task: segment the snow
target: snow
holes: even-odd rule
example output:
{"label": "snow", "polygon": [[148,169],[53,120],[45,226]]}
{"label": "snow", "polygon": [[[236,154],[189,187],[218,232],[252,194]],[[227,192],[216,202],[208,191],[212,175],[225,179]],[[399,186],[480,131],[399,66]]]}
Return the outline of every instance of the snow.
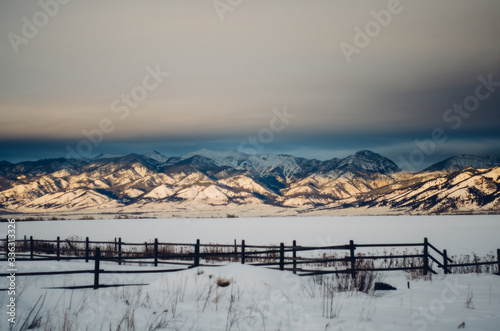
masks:
{"label": "snow", "polygon": [[146,198],[161,199],[172,195],[175,193],[172,189],[167,187],[166,185],[160,185],[145,195]]}
{"label": "snow", "polygon": [[390,173],[399,171],[398,167],[390,160],[380,155],[370,151],[364,150],[365,151],[360,151],[352,155],[340,160],[336,168],[340,169],[349,168],[361,170],[371,172],[369,171],[385,173]]}
{"label": "snow", "polygon": [[[221,267],[201,267],[174,273],[154,274],[102,274],[100,284],[148,284],[144,286],[73,290],[45,289],[51,287],[92,284],[92,274],[45,276],[30,278],[17,277],[17,286],[20,291],[17,300],[18,328],[40,297],[44,300],[40,313],[42,319],[41,331],[47,324],[54,329],[61,329],[66,318],[76,330],[119,329],[118,325],[125,320],[122,327],[133,322],[136,330],[153,329],[151,325],[160,325],[161,330],[360,330],[368,331],[379,330],[454,330],[463,322],[468,330],[497,330],[500,322],[500,277],[493,275],[435,275],[432,281],[410,280],[403,272],[381,273],[379,279],[397,288],[397,290],[367,294],[358,291],[336,292],[332,295],[333,318],[324,317],[323,288],[310,277],[299,277],[291,273],[234,263]],[[28,262],[18,262],[24,272],[44,270],[90,270],[94,264],[81,262]],[[120,266],[104,262],[100,267],[108,270],[151,269],[155,267]],[[5,290],[0,295],[0,304],[5,308],[8,298]],[[229,287],[217,287],[217,280],[229,281]],[[472,295],[471,305],[466,306],[467,298]],[[5,318],[1,325],[7,330],[7,322]],[[7,282],[4,277],[0,282],[4,288]]]}
{"label": "snow", "polygon": [[[136,330],[158,329],[163,330],[339,330],[454,330],[464,322],[466,330],[497,330],[500,323],[500,277],[486,274],[450,275],[436,274],[431,280],[413,279],[407,273],[397,271],[380,273],[377,279],[398,288],[394,291],[367,294],[355,291],[333,293],[331,307],[334,318],[324,317],[324,289],[311,277],[300,277],[289,272],[233,263],[220,267],[201,267],[173,273],[127,274],[101,274],[100,284],[148,284],[143,286],[75,290],[47,289],[51,287],[93,284],[93,274],[17,277],[17,331],[40,297],[45,299],[40,311],[42,325],[40,329],[61,329],[66,318],[75,330],[116,330],[122,321],[121,329],[126,329],[125,325],[133,322]],[[481,256],[499,248],[500,219],[498,215],[482,216],[315,217],[226,219],[141,219],[16,222],[17,239],[24,236],[47,239],[64,238],[75,235],[93,240],[111,240],[120,236],[124,242],[145,242],[157,238],[162,242],[194,242],[198,238],[203,243],[213,242],[230,244],[245,238],[247,245],[287,243],[296,240],[299,245],[322,245],[345,244],[351,239],[358,243],[422,242],[425,236],[439,249],[447,249],[449,255],[477,253]],[[18,272],[73,270],[91,270],[95,265],[81,261],[17,261]],[[101,262],[101,268],[107,270],[153,270],[154,266],[122,265],[110,262]],[[8,298],[7,291],[0,291],[0,305],[5,308]],[[217,279],[231,282],[227,287],[217,287]],[[3,276],[0,282],[1,288],[7,288],[7,279]],[[0,329],[8,329],[6,318],[1,320]],[[5,237],[7,226],[0,226],[0,236]],[[467,308],[467,298],[472,296],[471,303]],[[6,269],[6,262],[2,262],[2,269]]]}
{"label": "snow", "polygon": [[201,200],[211,204],[218,205],[220,205],[227,204],[228,200],[227,196],[216,186],[215,185],[211,185],[202,191],[201,192],[196,198],[196,200]]}
{"label": "snow", "polygon": [[144,191],[137,189],[128,189],[124,191],[124,193],[125,195],[131,198],[134,198],[143,194],[144,192]]}
{"label": "snow", "polygon": [[133,168],[141,177],[143,177],[147,174],[148,170],[147,168],[141,165],[140,166],[138,165],[134,165]]}
{"label": "snow", "polygon": [[500,167],[495,167],[497,168],[494,168],[490,171],[483,174],[483,176],[494,180],[498,180],[499,177],[500,179]]}
{"label": "snow", "polygon": [[64,169],[61,169],[61,170],[54,172],[51,174],[49,174],[53,177],[59,178],[71,176],[71,174],[68,170]]}
{"label": "snow", "polygon": [[450,181],[450,185],[456,185],[474,176],[473,175],[472,173],[465,172],[456,176],[451,180]]}
{"label": "snow", "polygon": [[[299,245],[314,245],[345,244],[352,240],[356,243],[422,243],[425,236],[437,249],[447,249],[449,255],[476,253],[482,256],[500,247],[498,236],[500,232],[500,215],[468,216],[362,216],[340,217],[282,217],[229,219],[223,218],[196,219],[192,218],[182,219],[101,220],[17,222],[18,239],[25,235],[43,239],[54,239],[58,236],[64,238],[74,235],[84,237],[89,236],[91,240],[100,240],[107,241],[119,236],[126,242],[143,242],[157,238],[162,242],[194,242],[199,238],[202,243],[215,242],[222,244],[230,244],[245,239],[247,244],[277,244],[281,242],[289,244],[295,239]],[[5,226],[0,233],[5,238]],[[221,210],[229,212],[224,206]]]}
{"label": "snow", "polygon": [[156,151],[152,151],[147,153],[141,154],[144,156],[152,159],[160,163],[162,163],[166,162],[169,158]]}
{"label": "snow", "polygon": [[441,170],[445,171],[449,173],[460,170],[468,168],[481,169],[485,169],[494,167],[500,165],[500,159],[496,157],[492,156],[485,156],[466,154],[460,154],[432,165],[423,171],[430,171]]}
{"label": "snow", "polygon": [[240,161],[245,159],[249,156],[247,154],[239,152],[235,150],[225,151],[215,151],[204,148],[181,156],[181,159],[187,159],[194,156],[202,156],[206,158],[210,159],[215,162],[218,166],[227,165],[234,167],[236,167]]}
{"label": "snow", "polygon": [[259,173],[264,174],[275,168],[279,168],[283,169],[283,173],[288,181],[295,173],[300,171],[301,167],[296,163],[295,157],[286,155],[260,154],[262,155],[254,155],[250,156],[248,161],[250,162],[252,168]]}
{"label": "snow", "polygon": [[242,175],[240,176],[235,176],[219,180],[218,183],[232,188],[241,189],[252,192],[256,192],[264,195],[270,193],[261,185],[257,183],[252,179],[246,176]]}
{"label": "snow", "polygon": [[193,173],[177,181],[177,186],[183,186],[192,187],[194,183],[195,184],[200,184],[204,182],[208,182],[209,183],[211,182],[210,178],[201,173]]}
{"label": "snow", "polygon": [[283,195],[286,196],[291,196],[301,194],[313,194],[317,193],[317,190],[309,186],[301,186],[293,188],[292,188],[288,190],[284,191]]}
{"label": "snow", "polygon": [[228,151],[216,151],[205,149],[203,149],[187,154],[180,158],[185,159],[195,156],[202,156],[212,160],[219,166],[229,166],[241,170],[254,170],[262,175],[278,167],[282,168],[284,174],[287,179],[297,172],[301,170],[300,166],[295,162],[295,157],[287,155],[262,154],[254,155],[249,155],[236,150]]}
{"label": "snow", "polygon": [[69,192],[59,192],[51,194],[47,194],[33,200],[28,204],[20,208],[20,210],[27,209],[42,209],[43,211],[44,206],[49,205],[55,210],[60,209],[72,210],[86,208],[92,205],[99,205],[104,208],[108,207],[109,208],[116,207],[120,204],[115,200],[111,199],[104,195],[92,190],[77,189]]}
{"label": "snow", "polygon": [[185,199],[189,201],[193,200],[194,199],[198,196],[199,192],[202,188],[203,187],[197,186],[192,186],[179,191],[177,194],[178,197]]}

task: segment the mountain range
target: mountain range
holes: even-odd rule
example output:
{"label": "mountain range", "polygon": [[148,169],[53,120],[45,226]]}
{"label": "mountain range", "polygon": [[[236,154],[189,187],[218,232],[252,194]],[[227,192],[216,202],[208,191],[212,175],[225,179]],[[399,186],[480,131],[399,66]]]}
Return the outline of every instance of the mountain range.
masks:
{"label": "mountain range", "polygon": [[439,162],[418,173],[403,171],[391,160],[379,154],[365,150],[350,156],[322,161],[286,155],[264,154],[250,155],[235,151],[215,151],[203,149],[182,156],[168,157],[154,151],[146,154],[102,155],[92,159],[51,159],[16,163],[0,161],[0,212],[5,213],[41,213],[88,212],[125,213],[170,212],[171,216],[187,215],[194,210],[229,212],[245,210],[261,211],[262,215],[270,212],[335,214],[347,210],[366,213],[392,213],[439,214],[473,212],[478,213],[497,213],[500,209],[500,162],[498,158],[473,155],[459,155]]}

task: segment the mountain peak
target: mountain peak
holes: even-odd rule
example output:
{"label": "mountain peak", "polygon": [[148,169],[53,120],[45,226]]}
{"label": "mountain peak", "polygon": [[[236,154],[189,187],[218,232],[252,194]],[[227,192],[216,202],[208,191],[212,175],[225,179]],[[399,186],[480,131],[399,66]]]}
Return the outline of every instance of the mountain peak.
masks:
{"label": "mountain peak", "polygon": [[353,155],[347,157],[339,161],[337,168],[341,170],[348,171],[377,172],[383,174],[387,174],[397,172],[401,169],[391,160],[377,153],[367,150],[362,150],[357,152]]}
{"label": "mountain peak", "polygon": [[170,159],[159,152],[154,150],[143,154],[141,155],[150,158],[158,162],[163,163]]}
{"label": "mountain peak", "polygon": [[492,156],[484,156],[472,154],[459,154],[438,162],[423,170],[422,172],[444,171],[449,173],[462,170],[471,167],[477,169],[482,169],[491,168],[496,166],[500,166],[500,158]]}
{"label": "mountain peak", "polygon": [[201,156],[212,159],[213,160],[217,162],[217,160],[228,158],[242,158],[248,156],[247,154],[240,152],[236,150],[212,150],[205,148],[203,148],[196,151],[188,153],[180,157],[183,159],[187,159],[193,156]]}
{"label": "mountain peak", "polygon": [[374,157],[381,156],[381,155],[369,150],[360,150],[354,154],[354,156],[359,157]]}

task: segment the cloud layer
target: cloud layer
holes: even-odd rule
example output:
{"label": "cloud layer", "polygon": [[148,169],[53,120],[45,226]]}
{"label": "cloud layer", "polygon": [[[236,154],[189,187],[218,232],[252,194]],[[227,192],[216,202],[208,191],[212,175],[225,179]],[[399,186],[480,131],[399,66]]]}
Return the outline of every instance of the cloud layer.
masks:
{"label": "cloud layer", "polygon": [[[297,117],[275,137],[276,149],[301,139],[312,147],[321,142],[321,151],[338,149],[343,140],[363,141],[355,136],[373,137],[382,149],[425,138],[436,128],[442,128],[461,141],[479,142],[492,141],[498,146],[500,124],[499,93],[494,93],[455,130],[442,118],[446,110],[475,92],[480,75],[500,81],[499,1],[374,1],[366,2],[338,1],[243,1],[235,7],[224,1],[226,11],[218,13],[213,1],[110,1],[88,2],[75,0],[63,5],[56,1],[40,1],[56,11],[28,42],[13,47],[13,34],[22,38],[26,22],[36,23],[37,13],[43,11],[40,3],[10,1],[0,3],[0,28],[4,32],[0,41],[0,138],[5,142],[37,140],[77,142],[86,137],[82,132],[98,129],[102,119],[109,119],[115,127],[104,135],[101,147],[121,141],[148,141],[167,145],[187,141],[197,144],[222,142],[234,146],[251,135],[268,126],[275,108],[285,107]],[[140,87],[148,74],[147,67],[160,69],[170,75],[144,96]],[[357,28],[372,36],[365,47],[356,47]],[[348,62],[341,48],[343,42],[359,49]],[[134,92],[141,99],[134,108],[122,100]],[[116,99],[129,111],[117,111]],[[399,13],[385,16],[396,5]],[[490,134],[478,141],[478,132]],[[378,25],[380,31],[367,30]],[[483,149],[496,150],[491,144]],[[324,140],[333,141],[329,147]]]}

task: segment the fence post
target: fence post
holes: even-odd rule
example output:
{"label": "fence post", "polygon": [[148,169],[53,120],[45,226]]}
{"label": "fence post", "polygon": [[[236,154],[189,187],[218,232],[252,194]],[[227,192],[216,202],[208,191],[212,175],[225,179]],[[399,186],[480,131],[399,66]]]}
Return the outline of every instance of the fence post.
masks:
{"label": "fence post", "polygon": [[237,247],[237,241],[238,240],[234,239],[234,257],[233,261],[236,262],[238,258],[237,257],[237,252],[238,254]]}
{"label": "fence post", "polygon": [[355,264],[356,260],[355,255],[355,246],[353,240],[350,240],[349,246],[350,254],[351,273],[351,277],[355,277],[356,273]]}
{"label": "fence post", "polygon": [[60,238],[58,235],[57,240],[57,261],[60,261]]}
{"label": "fence post", "polygon": [[445,248],[443,251],[443,259],[444,273],[446,274],[450,273],[448,269],[448,260],[447,251]]}
{"label": "fence post", "polygon": [[424,253],[423,251],[424,258],[423,256],[424,262],[423,260],[424,266],[423,264],[424,275],[427,275],[429,267],[428,254],[428,239],[426,236],[424,239]]}
{"label": "fence post", "polygon": [[279,266],[280,270],[284,270],[284,243],[280,243],[280,249]]}
{"label": "fence post", "polygon": [[198,238],[194,247],[194,267],[198,267],[199,265],[200,255],[200,241]]}
{"label": "fence post", "polygon": [[148,255],[148,245],[146,241],[145,243],[145,257],[149,256]]}
{"label": "fence post", "polygon": [[86,237],[86,242],[85,257],[87,264],[89,260],[89,237]]}
{"label": "fence post", "polygon": [[241,263],[244,264],[245,264],[245,240],[242,240],[241,249]]}
{"label": "fence post", "polygon": [[98,289],[99,287],[99,277],[100,259],[100,249],[98,246],[95,251],[95,261],[94,280],[94,285],[93,289]]}
{"label": "fence post", "polygon": [[33,236],[30,236],[30,258],[32,259],[34,258],[33,253],[34,255],[34,245]]}
{"label": "fence post", "polygon": [[297,266],[296,259],[296,240],[293,240],[293,256],[292,254],[293,258],[293,274],[296,274],[296,264]]}
{"label": "fence post", "polygon": [[120,266],[121,264],[121,259],[122,255],[121,248],[121,237],[119,237],[118,240],[118,262]]}
{"label": "fence post", "polygon": [[499,276],[500,274],[500,249],[497,249],[497,255],[498,271]]}
{"label": "fence post", "polygon": [[154,245],[154,266],[157,267],[158,265],[158,238],[155,238]]}

